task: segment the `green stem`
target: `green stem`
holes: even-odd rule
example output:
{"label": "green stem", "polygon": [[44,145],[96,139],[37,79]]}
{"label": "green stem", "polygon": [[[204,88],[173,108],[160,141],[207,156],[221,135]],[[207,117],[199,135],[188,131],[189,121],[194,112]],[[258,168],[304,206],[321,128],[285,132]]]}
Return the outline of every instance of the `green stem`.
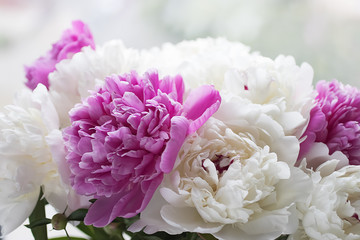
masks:
{"label": "green stem", "polygon": [[71,240],[71,238],[68,233],[66,229],[64,229],[65,232],[68,239],[69,240]]}
{"label": "green stem", "polygon": [[[41,189],[37,204],[29,217],[30,224],[38,220],[46,218],[45,211],[46,200],[43,198],[42,200],[43,193]],[[47,230],[46,225],[41,225],[43,226],[38,226],[31,229],[33,235],[35,239],[36,240],[48,240],[47,234]]]}

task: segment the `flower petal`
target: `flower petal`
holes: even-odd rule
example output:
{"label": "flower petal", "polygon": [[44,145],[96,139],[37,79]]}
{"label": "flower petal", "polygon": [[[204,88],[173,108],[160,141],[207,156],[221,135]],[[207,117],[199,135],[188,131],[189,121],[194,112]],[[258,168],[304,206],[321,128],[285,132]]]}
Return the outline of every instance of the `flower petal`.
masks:
{"label": "flower petal", "polygon": [[170,139],[167,143],[164,151],[161,156],[160,169],[165,173],[169,173],[173,168],[178,153],[187,135],[187,134],[189,127],[189,121],[184,117],[180,116],[176,116],[171,119],[170,138]]}
{"label": "flower petal", "polygon": [[220,105],[221,99],[219,92],[215,90],[214,86],[208,85],[204,85],[200,87],[191,91],[184,104],[184,108],[183,115],[184,116],[192,121],[189,127],[188,134],[194,133],[197,129],[201,127],[218,109]]}
{"label": "flower petal", "polygon": [[[160,213],[164,220],[173,227],[177,227],[190,232],[209,233],[213,233],[217,232],[222,229],[224,225],[220,223],[207,223],[203,221],[201,216],[191,207],[187,207],[181,208],[181,211],[175,208],[170,205],[166,205],[162,207]],[[178,223],[181,222],[181,225]]]}

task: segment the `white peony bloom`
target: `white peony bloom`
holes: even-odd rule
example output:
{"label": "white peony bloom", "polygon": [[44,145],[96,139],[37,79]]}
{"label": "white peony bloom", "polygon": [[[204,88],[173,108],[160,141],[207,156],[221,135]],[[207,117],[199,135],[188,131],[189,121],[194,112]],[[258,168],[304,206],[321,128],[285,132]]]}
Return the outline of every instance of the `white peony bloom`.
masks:
{"label": "white peony bloom", "polygon": [[298,207],[300,214],[300,229],[290,238],[295,240],[310,239],[319,240],[328,239],[351,240],[360,239],[360,203],[359,199],[360,193],[360,166],[350,165],[334,172],[339,160],[333,160],[320,165],[316,172],[311,173],[314,186],[313,190],[306,202],[298,203]]}
{"label": "white peony bloom", "polygon": [[[179,153],[175,168],[169,175],[165,176],[164,181],[146,209],[141,214],[140,220],[131,226],[130,231],[137,231],[145,227],[144,231],[148,233],[159,231],[165,231],[171,234],[176,234],[187,231],[191,232],[210,233],[220,239],[273,239],[284,233],[293,233],[297,228],[297,217],[294,212],[295,202],[304,200],[311,189],[311,181],[305,173],[278,159],[278,155],[265,142],[271,139],[271,135],[264,137],[266,131],[252,126],[247,123],[249,119],[262,124],[264,120],[278,124],[259,111],[254,111],[251,117],[245,120],[239,119],[236,124],[235,120],[230,127],[217,119],[211,117],[199,131],[188,138]],[[293,141],[282,141],[283,149],[292,148]]]}
{"label": "white peony bloom", "polygon": [[[59,174],[57,163],[54,161],[51,147],[51,143],[57,139],[55,132],[59,130],[59,121],[57,113],[51,101],[45,86],[40,85],[32,92],[29,90],[25,90],[20,93],[15,104],[5,107],[7,111],[6,114],[0,112],[0,169],[1,173],[0,182],[0,220],[1,232],[0,236],[6,235],[20,225],[29,217],[35,206],[39,196],[41,185],[43,188],[44,195],[50,204],[60,211],[64,211],[67,206],[70,205],[69,212],[83,206],[85,202],[74,193],[70,186],[61,181]],[[61,151],[63,145],[56,145],[57,151]]]}
{"label": "white peony bloom", "polygon": [[289,57],[280,56],[273,60],[259,56],[251,67],[243,69],[239,68],[226,73],[225,78],[224,90],[226,90],[225,95],[229,92],[248,99],[254,104],[258,104],[262,106],[262,111],[270,116],[278,122],[284,129],[286,135],[294,135],[299,138],[303,133],[305,125],[308,121],[313,99],[313,88],[312,84],[313,76],[313,71],[310,65],[303,63],[300,67],[296,65],[294,58],[289,56]]}

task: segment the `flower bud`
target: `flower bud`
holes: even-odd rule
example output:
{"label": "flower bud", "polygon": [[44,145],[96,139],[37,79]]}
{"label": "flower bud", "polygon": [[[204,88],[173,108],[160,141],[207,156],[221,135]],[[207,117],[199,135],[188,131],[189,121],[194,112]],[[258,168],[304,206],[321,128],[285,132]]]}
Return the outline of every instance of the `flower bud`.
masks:
{"label": "flower bud", "polygon": [[57,230],[61,230],[65,229],[68,221],[67,220],[66,216],[63,214],[59,213],[53,216],[51,221],[53,228],[53,229]]}

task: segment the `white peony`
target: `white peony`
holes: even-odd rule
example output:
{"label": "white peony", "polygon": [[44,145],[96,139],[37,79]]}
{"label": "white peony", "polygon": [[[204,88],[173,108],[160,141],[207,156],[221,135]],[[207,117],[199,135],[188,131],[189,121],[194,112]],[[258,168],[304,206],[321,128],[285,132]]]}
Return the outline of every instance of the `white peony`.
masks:
{"label": "white peony", "polygon": [[292,239],[299,240],[312,239],[316,240],[331,239],[351,240],[360,239],[360,203],[359,199],[360,193],[360,166],[349,165],[337,171],[334,171],[338,163],[338,160],[333,160],[320,165],[316,172],[312,172],[311,174],[314,185],[313,191],[309,196],[306,202],[298,203],[298,207],[300,215],[300,227],[296,233],[290,237]]}
{"label": "white peony", "polygon": [[[137,231],[145,227],[144,231],[148,233],[159,231],[165,231],[171,234],[176,234],[187,231],[191,232],[210,233],[220,239],[270,239],[275,238],[282,234],[294,232],[297,228],[297,217],[294,213],[295,202],[304,200],[311,189],[311,182],[307,175],[299,169],[293,167],[280,159],[277,153],[265,143],[278,140],[284,149],[298,149],[298,143],[295,137],[285,137],[281,131],[272,138],[271,132],[267,133],[266,129],[261,129],[261,125],[270,127],[272,122],[276,130],[278,123],[259,111],[254,110],[247,118],[234,118],[231,127],[218,119],[212,118],[201,128],[185,142],[178,156],[175,169],[167,176],[145,211],[141,213],[141,219],[130,227],[130,231]],[[286,141],[280,138],[294,138]]]}
{"label": "white peony", "polygon": [[58,164],[53,157],[53,151],[61,152],[64,147],[60,144],[50,147],[56,142],[62,141],[61,133],[59,136],[59,121],[57,113],[51,101],[45,86],[40,85],[32,92],[29,90],[25,90],[19,93],[16,104],[5,107],[7,111],[6,114],[0,112],[0,176],[0,220],[1,232],[0,236],[6,235],[24,222],[29,216],[33,210],[38,199],[41,186],[48,202],[60,211],[64,211],[68,205],[68,212],[87,205],[86,201],[76,195],[69,185],[63,182],[59,175]]}
{"label": "white peony", "polygon": [[262,57],[258,57],[252,65],[244,69],[238,68],[226,73],[225,78],[224,90],[226,90],[225,95],[229,92],[240,96],[249,100],[254,104],[258,104],[262,106],[262,111],[270,116],[278,122],[284,129],[286,135],[293,135],[300,137],[304,130],[304,127],[308,121],[310,111],[312,106],[313,92],[312,79],[313,81],[313,71],[310,65],[303,63],[300,67],[296,65],[294,58],[290,57],[279,56],[274,61],[270,59]]}

